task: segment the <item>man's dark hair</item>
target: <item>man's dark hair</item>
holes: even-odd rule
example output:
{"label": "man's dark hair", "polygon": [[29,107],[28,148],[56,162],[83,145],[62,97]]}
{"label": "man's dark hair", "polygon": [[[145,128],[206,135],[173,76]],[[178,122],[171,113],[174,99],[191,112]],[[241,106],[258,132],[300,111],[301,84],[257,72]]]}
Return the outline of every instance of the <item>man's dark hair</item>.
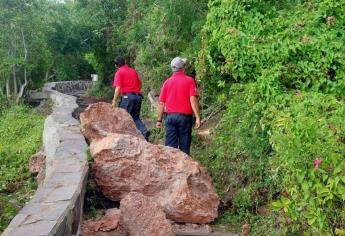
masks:
{"label": "man's dark hair", "polygon": [[116,57],[114,61],[114,64],[119,67],[123,66],[124,64],[125,66],[125,59],[124,58],[119,56],[120,57]]}

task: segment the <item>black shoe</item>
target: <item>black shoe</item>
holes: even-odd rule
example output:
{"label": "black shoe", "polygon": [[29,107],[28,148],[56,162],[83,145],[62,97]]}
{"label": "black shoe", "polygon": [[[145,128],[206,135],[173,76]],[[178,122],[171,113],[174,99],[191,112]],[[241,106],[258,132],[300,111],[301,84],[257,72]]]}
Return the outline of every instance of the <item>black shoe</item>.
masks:
{"label": "black shoe", "polygon": [[147,131],[144,136],[146,141],[150,142],[149,141],[149,137],[151,134],[151,132],[149,131]]}

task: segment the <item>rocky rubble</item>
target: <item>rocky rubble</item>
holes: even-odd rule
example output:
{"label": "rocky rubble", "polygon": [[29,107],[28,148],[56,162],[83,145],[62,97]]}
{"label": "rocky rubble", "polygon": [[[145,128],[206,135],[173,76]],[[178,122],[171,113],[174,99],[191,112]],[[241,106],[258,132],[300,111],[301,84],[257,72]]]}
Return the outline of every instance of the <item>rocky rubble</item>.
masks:
{"label": "rocky rubble", "polygon": [[97,220],[88,220],[83,222],[82,229],[82,235],[85,236],[128,236],[128,231],[125,229],[119,224],[121,212],[120,209],[119,209],[113,208],[115,209],[108,209],[103,217]]}
{"label": "rocky rubble", "polygon": [[46,156],[43,150],[41,150],[29,158],[29,170],[32,175],[36,176],[37,181],[39,185],[42,185],[45,177],[45,160]]}
{"label": "rocky rubble", "polygon": [[[90,143],[90,150],[94,160],[92,168],[97,183],[105,196],[115,201],[125,200],[129,193],[135,192],[149,198],[151,202],[163,210],[167,218],[176,222],[181,222],[202,224],[211,222],[216,218],[219,199],[212,184],[211,179],[201,165],[195,161],[191,157],[176,149],[158,145],[154,145],[146,141],[137,129],[131,117],[126,111],[119,108],[114,108],[108,103],[98,103],[89,106],[87,110],[80,115],[83,133]],[[148,210],[151,208],[142,208]]]}

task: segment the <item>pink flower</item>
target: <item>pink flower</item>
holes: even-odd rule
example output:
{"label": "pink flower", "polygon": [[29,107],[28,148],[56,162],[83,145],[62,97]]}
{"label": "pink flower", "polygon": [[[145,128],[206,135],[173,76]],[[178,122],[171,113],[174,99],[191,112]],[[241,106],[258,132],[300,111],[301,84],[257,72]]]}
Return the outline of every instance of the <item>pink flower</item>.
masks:
{"label": "pink flower", "polygon": [[314,170],[316,171],[319,167],[321,163],[321,160],[319,159],[315,159],[314,162]]}

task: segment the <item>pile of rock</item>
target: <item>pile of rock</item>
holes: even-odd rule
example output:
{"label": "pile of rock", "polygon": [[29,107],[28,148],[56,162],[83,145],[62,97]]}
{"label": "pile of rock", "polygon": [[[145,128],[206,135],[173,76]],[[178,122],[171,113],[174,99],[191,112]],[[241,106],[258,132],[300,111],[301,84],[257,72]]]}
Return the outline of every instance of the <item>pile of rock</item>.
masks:
{"label": "pile of rock", "polygon": [[[113,108],[109,103],[101,103],[91,105],[80,116],[82,131],[90,144],[90,150],[94,160],[92,167],[96,182],[105,196],[113,201],[120,201],[121,214],[117,210],[119,224],[113,230],[123,227],[131,235],[175,235],[171,222],[203,224],[213,221],[217,216],[219,200],[210,178],[202,166],[187,155],[177,149],[148,143],[136,128],[131,116],[125,110],[118,108]],[[100,223],[93,223],[94,230],[102,223],[102,219]],[[102,231],[101,226],[97,230]]]}
{"label": "pile of rock", "polygon": [[43,150],[43,146],[41,149],[41,150],[32,156],[30,157],[29,164],[29,170],[32,175],[36,176],[37,181],[40,187],[43,184],[45,176],[45,160],[46,156]]}

